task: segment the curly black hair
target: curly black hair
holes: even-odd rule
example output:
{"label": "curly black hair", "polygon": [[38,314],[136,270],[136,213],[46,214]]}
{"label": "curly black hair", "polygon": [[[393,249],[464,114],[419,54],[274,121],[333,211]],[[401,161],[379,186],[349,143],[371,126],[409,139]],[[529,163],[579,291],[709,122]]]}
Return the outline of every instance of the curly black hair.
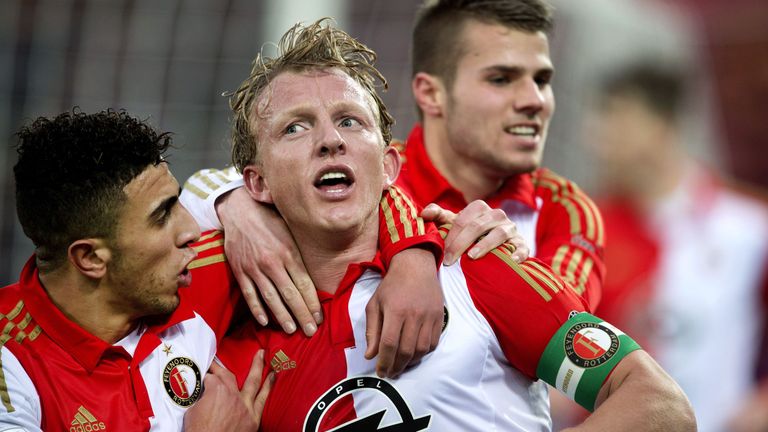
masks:
{"label": "curly black hair", "polygon": [[112,238],[117,222],[117,217],[125,199],[123,188],[148,167],[161,163],[171,141],[168,133],[159,133],[146,123],[130,116],[124,111],[108,110],[88,115],[76,108],[52,118],[40,117],[19,130],[17,147],[18,161],[14,167],[16,190],[17,213],[25,234],[35,243],[37,261],[48,264],[47,268],[56,268],[65,261],[68,247],[75,240],[89,237]]}

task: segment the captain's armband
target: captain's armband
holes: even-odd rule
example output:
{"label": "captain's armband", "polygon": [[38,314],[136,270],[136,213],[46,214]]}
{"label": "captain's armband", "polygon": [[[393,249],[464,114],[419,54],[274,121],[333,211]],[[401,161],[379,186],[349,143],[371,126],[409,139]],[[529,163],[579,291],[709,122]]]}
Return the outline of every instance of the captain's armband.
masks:
{"label": "captain's armband", "polygon": [[583,312],[574,314],[568,321],[564,323],[547,345],[537,367],[537,376],[560,391],[586,409],[593,411],[598,393],[609,374],[620,361],[631,352],[641,347],[628,336],[612,325],[593,315]]}

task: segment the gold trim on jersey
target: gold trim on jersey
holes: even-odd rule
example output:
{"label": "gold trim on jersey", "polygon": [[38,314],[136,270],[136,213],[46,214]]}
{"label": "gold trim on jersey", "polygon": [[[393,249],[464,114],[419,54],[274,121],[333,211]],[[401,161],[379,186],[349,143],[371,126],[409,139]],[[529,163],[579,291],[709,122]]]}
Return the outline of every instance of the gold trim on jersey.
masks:
{"label": "gold trim on jersey", "polygon": [[208,198],[209,194],[205,192],[196,186],[191,183],[191,180],[188,180],[184,185],[184,189],[187,190],[200,198],[204,200]]}
{"label": "gold trim on jersey", "polygon": [[386,197],[382,197],[380,201],[380,205],[387,227],[388,232],[390,237],[390,241],[394,244],[400,240],[398,232],[394,222],[394,217],[392,213],[392,210]]}
{"label": "gold trim on jersey", "polygon": [[552,296],[538,283],[530,275],[522,266],[516,263],[507,255],[499,249],[495,249],[490,252],[499,258],[509,266],[513,270],[532,288],[547,302],[551,300]]}
{"label": "gold trim on jersey", "polygon": [[393,185],[390,189],[390,193],[393,197],[401,213],[401,219],[406,227],[406,237],[413,237],[412,228],[405,215],[405,209],[402,205],[403,203],[407,206],[408,212],[416,223],[417,229],[417,235],[425,235],[424,221],[418,214],[417,208],[411,199],[399,188]]}
{"label": "gold trim on jersey", "polygon": [[210,239],[220,234],[220,231],[214,231],[210,233],[203,236],[199,238],[197,242],[202,242]]}
{"label": "gold trim on jersey", "polygon": [[561,268],[563,262],[569,250],[569,245],[563,245],[558,248],[555,255],[553,259],[552,267],[554,272],[560,275],[563,275]]}
{"label": "gold trim on jersey", "polygon": [[586,257],[585,261],[582,267],[582,271],[579,277],[578,284],[574,288],[578,294],[582,294],[585,291],[587,282],[593,266],[594,262],[590,257]]}
{"label": "gold trim on jersey", "polygon": [[0,319],[6,318],[10,320],[12,320],[16,318],[21,311],[24,305],[24,303],[21,299],[12,310],[6,314],[4,314],[0,313]]}
{"label": "gold trim on jersey", "polygon": [[199,180],[206,186],[210,189],[211,193],[212,192],[218,189],[218,188],[222,186],[215,182],[209,177],[200,173],[199,173],[192,177],[197,179]]}
{"label": "gold trim on jersey", "polygon": [[[577,185],[561,177],[553,175],[552,173],[545,173],[534,179],[534,185],[545,187],[553,193],[552,202],[562,204],[569,216],[572,234],[583,234],[588,239],[602,246],[604,239],[604,230],[602,222],[597,209],[593,202],[580,190]],[[581,213],[584,215],[586,226],[586,231],[582,232],[580,220]]]}
{"label": "gold trim on jersey", "polygon": [[194,246],[193,247],[192,249],[199,253],[216,247],[224,245],[224,239],[222,238],[223,239],[218,239],[214,241]]}
{"label": "gold trim on jersey", "polygon": [[198,259],[192,261],[187,267],[190,270],[197,268],[202,267],[213,264],[227,261],[226,256],[222,253]]}
{"label": "gold trim on jersey", "polygon": [[231,182],[234,180],[232,180],[225,175],[223,174],[223,170],[214,169],[211,173],[217,177],[220,180],[226,184]]}
{"label": "gold trim on jersey", "polygon": [[548,285],[552,285],[551,287],[554,293],[558,293],[560,290],[564,290],[565,288],[562,283],[560,278],[556,275],[549,269],[534,261],[526,261],[523,266],[530,266],[539,278]]}

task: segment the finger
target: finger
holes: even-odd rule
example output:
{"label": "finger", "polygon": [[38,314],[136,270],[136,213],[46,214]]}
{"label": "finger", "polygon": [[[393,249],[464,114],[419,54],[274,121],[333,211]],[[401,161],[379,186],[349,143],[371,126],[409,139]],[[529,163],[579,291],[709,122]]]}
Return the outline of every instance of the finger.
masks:
{"label": "finger", "polygon": [[377,374],[381,377],[388,377],[395,364],[395,361],[398,354],[398,346],[400,342],[402,328],[404,324],[404,318],[395,316],[392,314],[383,315],[383,320],[378,352],[378,359],[376,368]]}
{"label": "finger", "polygon": [[[394,361],[387,373],[388,377],[393,378],[402,373],[409,364],[414,360],[421,331],[423,326],[421,321],[417,321],[412,319],[407,319],[402,327]],[[426,344],[429,345],[429,340]]]}
{"label": "finger", "polygon": [[453,223],[456,217],[456,213],[449,210],[445,209],[434,203],[431,203],[422,210],[421,217],[427,221],[431,221],[439,225]]}
{"label": "finger", "polygon": [[263,412],[269,393],[273,387],[276,380],[276,375],[274,371],[271,371],[268,375],[264,383],[253,402],[252,407],[252,415],[257,422],[260,422],[261,416]]}
{"label": "finger", "polygon": [[255,280],[262,298],[278,322],[286,333],[291,334],[296,331],[296,325],[284,304],[282,297],[273,283],[268,277],[260,277],[259,279]]}
{"label": "finger", "polygon": [[418,340],[416,342],[414,354],[410,362],[412,364],[422,359],[427,354],[433,350],[436,345],[433,341],[433,337],[434,323],[424,323],[419,330]]}
{"label": "finger", "polygon": [[510,231],[515,227],[508,224],[502,224],[489,231],[483,238],[476,242],[469,251],[468,254],[472,259],[480,258],[492,250],[510,240],[516,233]]}
{"label": "finger", "polygon": [[249,406],[258,393],[263,370],[264,360],[264,350],[260,349],[253,357],[251,366],[242,387],[241,394],[242,398],[245,400],[247,405]]}
{"label": "finger", "polygon": [[299,293],[306,307],[314,320],[315,324],[319,325],[323,321],[322,308],[318,296],[316,287],[307,272],[302,262],[298,261],[287,266],[288,273]]}
{"label": "finger", "polygon": [[260,299],[255,286],[251,279],[243,273],[242,276],[235,276],[240,287],[243,297],[247,304],[251,312],[259,324],[265,327],[268,323],[268,318]]}
{"label": "finger", "polygon": [[366,341],[367,345],[365,355],[365,359],[372,359],[379,353],[379,345],[382,326],[382,315],[375,297],[371,299],[366,307]]}
{"label": "finger", "polygon": [[526,243],[524,238],[518,235],[514,237],[509,241],[515,249],[512,255],[512,259],[517,263],[521,263],[527,259],[530,255],[530,250]]}
{"label": "finger", "polygon": [[[288,273],[284,270],[278,274],[271,277],[279,293],[283,303],[289,310],[307,336],[313,336],[317,329],[315,321],[306,304],[302,295],[294,284]],[[280,322],[284,322],[281,318]]]}

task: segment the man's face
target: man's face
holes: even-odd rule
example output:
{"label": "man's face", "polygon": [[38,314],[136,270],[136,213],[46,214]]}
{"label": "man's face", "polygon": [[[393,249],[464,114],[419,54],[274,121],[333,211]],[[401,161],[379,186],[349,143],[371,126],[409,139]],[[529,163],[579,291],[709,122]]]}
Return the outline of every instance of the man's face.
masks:
{"label": "man's face", "polygon": [[150,166],[123,188],[127,198],[120,214],[113,244],[113,259],[108,269],[108,276],[111,286],[115,287],[115,299],[126,312],[137,317],[172,313],[179,304],[178,288],[190,285],[191,276],[186,268],[196,254],[188,245],[199,237],[199,229],[193,218],[178,202],[179,185],[168,169],[167,164],[163,163],[156,166]]}
{"label": "man's face", "polygon": [[259,98],[252,131],[258,131],[260,162],[245,168],[244,175],[249,192],[259,201],[273,202],[294,233],[298,230],[313,232],[317,230],[334,233],[357,229],[366,221],[375,220],[377,207],[382,191],[393,182],[399,168],[399,157],[394,149],[385,146],[373,108],[373,100],[358,83],[345,73],[332,69],[327,71],[285,72],[277,76]]}
{"label": "man's face", "polygon": [[514,30],[499,24],[487,24],[469,19],[459,38],[463,53],[456,65],[455,78],[444,105],[445,125],[452,155],[456,163],[476,169],[485,176],[502,178],[536,169],[540,163],[550,119],[556,107],[550,81],[553,74],[547,38],[543,32],[530,33]]}

